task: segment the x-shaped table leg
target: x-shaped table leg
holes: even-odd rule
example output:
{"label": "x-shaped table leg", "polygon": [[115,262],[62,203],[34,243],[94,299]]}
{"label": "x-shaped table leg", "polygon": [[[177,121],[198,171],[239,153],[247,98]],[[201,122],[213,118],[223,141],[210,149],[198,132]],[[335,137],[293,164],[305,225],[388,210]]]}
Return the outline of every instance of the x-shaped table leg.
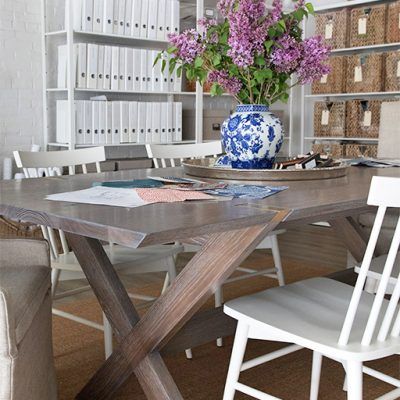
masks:
{"label": "x-shaped table leg", "polygon": [[201,306],[246,258],[269,232],[273,230],[288,215],[287,211],[271,212],[271,219],[269,223],[211,235],[206,243],[188,264],[169,288],[151,307],[145,315],[140,319],[114,269],[107,257],[99,241],[68,233],[67,237],[84,272],[116,334],[119,346],[78,395],[77,399],[109,399],[131,374],[135,373],[148,398],[156,400],[178,400],[182,397],[158,352],[194,314]]}

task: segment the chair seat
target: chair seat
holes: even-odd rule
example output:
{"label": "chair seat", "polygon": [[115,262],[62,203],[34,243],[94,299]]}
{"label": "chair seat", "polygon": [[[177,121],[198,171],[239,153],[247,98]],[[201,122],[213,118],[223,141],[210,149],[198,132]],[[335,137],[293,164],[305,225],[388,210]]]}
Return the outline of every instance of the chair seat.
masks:
{"label": "chair seat", "polygon": [[[146,272],[147,270],[151,271],[149,264],[162,260],[168,257],[174,256],[183,251],[183,246],[179,245],[157,245],[144,248],[134,249],[123,246],[115,245],[105,245],[104,248],[111,262],[117,270],[121,270],[131,268],[135,270],[135,272]],[[72,271],[80,271],[81,269],[74,253],[70,251],[70,253],[60,255],[57,260],[52,262],[52,267]]]}
{"label": "chair seat", "polygon": [[[339,346],[338,341],[354,287],[326,278],[314,278],[281,287],[269,289],[265,291],[233,300],[225,304],[224,312],[234,318],[243,321],[250,326],[249,337],[255,339],[270,340],[293,343],[316,350],[333,358],[343,359],[350,358],[364,361],[384,357],[386,350],[388,355],[393,353],[393,346],[400,352],[400,338],[391,338],[383,343],[373,340],[371,346],[361,346],[360,343],[374,298],[371,294],[364,292],[361,298],[360,304],[348,346]],[[385,299],[382,310],[386,310],[388,303]]]}
{"label": "chair seat", "polygon": [[[387,254],[375,258],[372,260],[370,269],[368,272],[368,276],[377,280],[380,280],[382,275],[387,257]],[[400,273],[400,252],[398,252],[393,269],[391,274],[390,283],[395,285],[398,277]],[[355,266],[355,272],[358,273],[360,272],[360,266]]]}

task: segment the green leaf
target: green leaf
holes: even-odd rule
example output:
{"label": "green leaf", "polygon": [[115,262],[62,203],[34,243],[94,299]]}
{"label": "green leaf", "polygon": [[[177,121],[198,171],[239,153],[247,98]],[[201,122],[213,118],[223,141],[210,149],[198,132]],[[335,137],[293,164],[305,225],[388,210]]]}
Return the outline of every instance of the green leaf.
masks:
{"label": "green leaf", "polygon": [[262,66],[266,65],[266,62],[264,57],[262,56],[257,56],[255,59],[255,63],[260,66]]}
{"label": "green leaf", "polygon": [[153,63],[153,67],[156,65],[161,58],[162,56],[162,52],[158,53],[156,58],[155,59]]}
{"label": "green leaf", "polygon": [[202,66],[204,62],[202,58],[198,56],[197,56],[194,63],[195,68],[199,68],[202,67]]}
{"label": "green leaf", "polygon": [[306,12],[302,9],[301,8],[293,12],[293,14],[292,14],[295,19],[300,22],[301,20],[302,22],[304,15],[305,17]]}
{"label": "green leaf", "polygon": [[287,102],[289,98],[289,94],[288,93],[284,93],[280,96],[280,100],[285,103],[287,103]]}
{"label": "green leaf", "polygon": [[162,73],[164,73],[167,63],[165,59],[162,60],[162,65],[161,69]]}
{"label": "green leaf", "polygon": [[184,66],[180,65],[177,70],[177,75],[179,79],[182,75],[182,71],[183,67]]}
{"label": "green leaf", "polygon": [[210,92],[211,96],[219,96],[223,94],[223,91],[221,87],[218,83],[213,83],[211,87]]}
{"label": "green leaf", "polygon": [[269,41],[264,42],[264,46],[267,51],[268,53],[269,51],[272,47],[274,45],[274,41],[271,40],[267,40]]}
{"label": "green leaf", "polygon": [[212,61],[214,66],[216,66],[220,65],[222,57],[221,54],[215,54]]}
{"label": "green leaf", "polygon": [[286,30],[286,25],[284,20],[280,20],[279,22],[278,20],[278,25],[284,30]]}
{"label": "green leaf", "polygon": [[314,7],[312,3],[306,3],[305,6],[308,11],[311,15],[315,15],[315,12]]}
{"label": "green leaf", "polygon": [[168,48],[167,51],[168,54],[171,54],[177,51],[178,50],[177,47],[173,46],[172,46]]}

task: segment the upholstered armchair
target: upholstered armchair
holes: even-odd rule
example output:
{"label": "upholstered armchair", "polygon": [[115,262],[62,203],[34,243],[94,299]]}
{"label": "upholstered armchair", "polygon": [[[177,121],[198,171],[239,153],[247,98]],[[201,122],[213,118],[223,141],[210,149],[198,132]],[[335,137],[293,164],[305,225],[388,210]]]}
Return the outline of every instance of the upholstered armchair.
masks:
{"label": "upholstered armchair", "polygon": [[51,289],[49,250],[47,242],[31,239],[2,239],[0,243],[0,400],[53,400],[57,398],[56,381],[52,348],[51,305],[50,287]]}

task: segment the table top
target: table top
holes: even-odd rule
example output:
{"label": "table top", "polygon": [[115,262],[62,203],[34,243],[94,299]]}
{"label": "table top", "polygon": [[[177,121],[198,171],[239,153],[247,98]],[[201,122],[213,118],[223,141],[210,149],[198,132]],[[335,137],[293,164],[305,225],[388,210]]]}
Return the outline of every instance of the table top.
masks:
{"label": "table top", "polygon": [[[16,220],[22,220],[41,225],[46,225],[81,235],[135,247],[168,242],[265,223],[271,220],[279,209],[291,210],[290,214],[282,224],[282,228],[297,223],[314,222],[333,218],[337,215],[350,215],[359,213],[367,210],[366,200],[371,179],[373,175],[400,177],[400,168],[379,169],[352,167],[346,177],[331,180],[290,182],[284,183],[289,189],[263,200],[235,199],[231,201],[170,203],[166,204],[154,204],[136,208],[126,208],[51,201],[45,200],[46,195],[83,189],[91,187],[93,182],[120,180],[141,179],[147,176],[184,176],[183,169],[177,168],[136,170],[34,179],[27,179],[19,181],[0,181],[0,215]],[[263,186],[270,183],[262,181]]]}

